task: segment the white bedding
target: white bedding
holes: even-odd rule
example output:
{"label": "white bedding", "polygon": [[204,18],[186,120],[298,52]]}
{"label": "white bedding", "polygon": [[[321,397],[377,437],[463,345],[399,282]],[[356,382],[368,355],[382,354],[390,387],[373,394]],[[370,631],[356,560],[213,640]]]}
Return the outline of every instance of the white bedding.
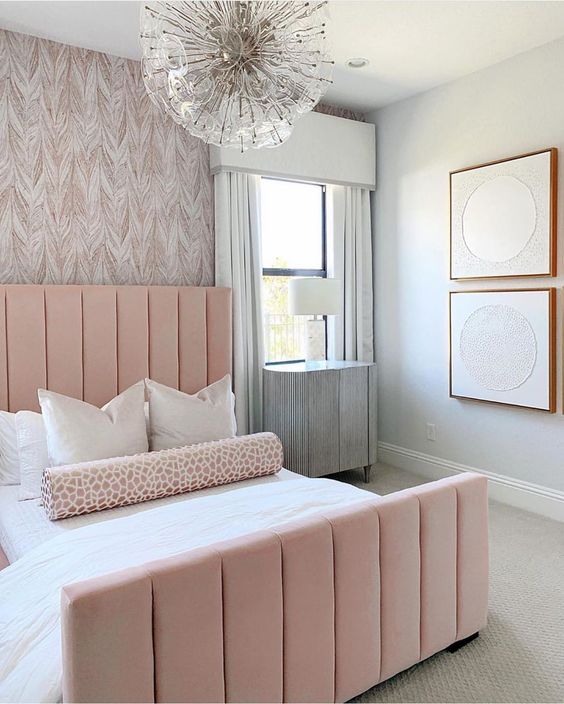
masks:
{"label": "white bedding", "polygon": [[65,531],[36,547],[0,573],[0,701],[56,702],[61,699],[60,590],[64,585],[175,554],[315,514],[327,509],[373,500],[375,495],[341,482],[324,479],[307,479],[302,481],[271,481],[252,486],[246,482],[235,490],[204,496],[202,491],[192,500],[163,505],[136,514],[83,526],[78,530]]}
{"label": "white bedding", "polygon": [[86,525],[100,523],[120,517],[147,511],[159,506],[192,500],[204,496],[220,494],[238,489],[243,486],[251,486],[289,480],[307,481],[308,479],[283,468],[278,474],[225,485],[119,508],[74,517],[57,521],[49,521],[38,499],[23,501],[18,501],[19,486],[0,486],[0,546],[4,551],[9,562],[12,563],[37,546],[50,538]]}

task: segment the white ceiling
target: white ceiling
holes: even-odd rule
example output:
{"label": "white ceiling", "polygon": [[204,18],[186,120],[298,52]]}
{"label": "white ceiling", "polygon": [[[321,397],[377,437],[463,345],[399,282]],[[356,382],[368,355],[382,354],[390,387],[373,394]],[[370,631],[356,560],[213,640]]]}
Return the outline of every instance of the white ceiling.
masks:
{"label": "white ceiling", "polygon": [[[330,29],[331,51],[336,62],[334,84],[327,96],[326,101],[365,111],[396,101],[488,66],[522,52],[564,36],[564,1],[521,1],[505,0],[475,1],[423,0],[401,1],[379,0],[330,0]],[[140,2],[108,0],[48,0],[0,1],[0,27],[133,59],[139,59],[138,33]],[[366,57],[371,62],[367,68],[354,70],[346,68],[345,61],[352,56]]]}

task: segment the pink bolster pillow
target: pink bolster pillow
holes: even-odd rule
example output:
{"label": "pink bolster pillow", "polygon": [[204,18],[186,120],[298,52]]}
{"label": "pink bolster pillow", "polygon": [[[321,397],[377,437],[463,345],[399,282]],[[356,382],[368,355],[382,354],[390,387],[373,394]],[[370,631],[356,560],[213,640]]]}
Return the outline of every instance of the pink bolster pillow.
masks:
{"label": "pink bolster pillow", "polygon": [[249,435],[129,456],[44,469],[42,480],[41,498],[49,519],[54,520],[184,493],[246,479],[274,474],[282,468],[283,451],[280,439],[271,432]]}

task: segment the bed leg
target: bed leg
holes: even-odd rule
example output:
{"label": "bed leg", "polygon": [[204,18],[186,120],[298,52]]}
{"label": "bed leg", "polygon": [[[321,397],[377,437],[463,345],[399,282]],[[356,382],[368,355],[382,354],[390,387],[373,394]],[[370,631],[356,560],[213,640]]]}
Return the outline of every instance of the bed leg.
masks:
{"label": "bed leg", "polygon": [[449,653],[453,653],[457,651],[463,647],[467,644],[479,637],[479,632],[477,632],[465,638],[450,645],[446,649]]}

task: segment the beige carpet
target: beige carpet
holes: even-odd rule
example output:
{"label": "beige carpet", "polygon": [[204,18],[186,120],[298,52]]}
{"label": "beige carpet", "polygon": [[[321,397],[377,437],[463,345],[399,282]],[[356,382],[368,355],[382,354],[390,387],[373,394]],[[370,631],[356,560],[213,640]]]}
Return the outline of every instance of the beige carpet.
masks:
{"label": "beige carpet", "polygon": [[[354,700],[364,702],[564,702],[564,525],[491,501],[490,512],[490,602],[489,623],[478,639],[453,654],[443,652],[379,685]],[[377,465],[373,469],[370,485],[363,484],[360,472],[343,473],[340,477],[361,487],[383,494],[425,482],[421,477],[384,465]]]}

